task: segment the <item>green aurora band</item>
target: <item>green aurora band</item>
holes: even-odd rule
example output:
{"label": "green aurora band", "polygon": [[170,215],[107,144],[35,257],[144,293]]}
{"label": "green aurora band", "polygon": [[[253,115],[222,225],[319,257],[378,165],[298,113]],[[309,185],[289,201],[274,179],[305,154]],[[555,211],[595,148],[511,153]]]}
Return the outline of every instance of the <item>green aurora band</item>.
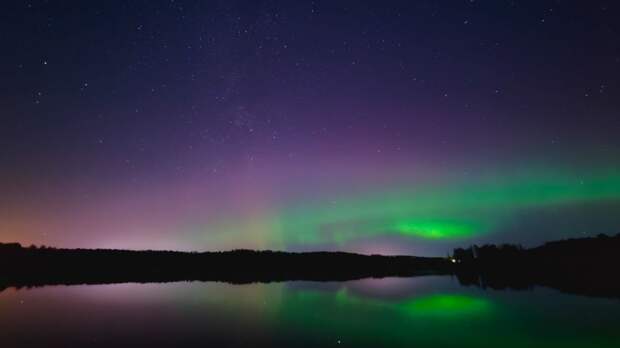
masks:
{"label": "green aurora band", "polygon": [[540,209],[548,207],[568,207],[572,205],[620,201],[620,170],[610,170],[584,175],[574,172],[557,172],[540,171],[523,175],[501,175],[455,180],[446,179],[425,183],[403,184],[382,188],[371,188],[361,193],[334,193],[324,198],[290,200],[269,211],[247,216],[236,216],[200,227],[211,232],[202,234],[211,242],[215,241],[220,243],[232,240],[252,240],[259,246],[286,248],[293,244],[333,243],[340,245],[359,238],[394,235],[431,240],[462,240],[492,233],[521,211]]}

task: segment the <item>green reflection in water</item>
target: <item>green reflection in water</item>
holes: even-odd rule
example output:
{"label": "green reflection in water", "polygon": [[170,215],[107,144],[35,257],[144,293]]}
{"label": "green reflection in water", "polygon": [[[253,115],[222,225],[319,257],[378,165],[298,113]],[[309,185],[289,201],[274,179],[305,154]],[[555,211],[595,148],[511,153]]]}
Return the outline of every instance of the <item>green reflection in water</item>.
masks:
{"label": "green reflection in water", "polygon": [[452,318],[476,315],[489,315],[492,309],[492,303],[486,299],[470,296],[451,294],[439,294],[424,297],[408,302],[398,304],[399,309],[407,311],[410,315],[429,316],[439,316],[447,318]]}
{"label": "green reflection in water", "polygon": [[475,296],[464,293],[436,293],[396,300],[362,297],[344,288],[336,292],[309,290],[284,291],[280,309],[275,318],[275,322],[282,326],[280,330],[302,338],[306,341],[323,346],[340,342],[349,346],[388,347],[418,346],[423,347],[564,347],[616,347],[620,341],[617,335],[605,336],[605,330],[595,326],[585,327],[579,315],[565,315],[571,308],[562,306],[557,313],[544,311],[545,304],[525,301],[514,303],[487,296]]}
{"label": "green reflection in water", "polygon": [[394,301],[361,297],[350,293],[345,289],[333,294],[316,291],[296,291],[283,297],[282,307],[277,320],[285,325],[284,331],[310,336],[306,339],[310,341],[317,338],[333,337],[334,342],[340,341],[357,346],[399,346],[417,344],[445,346],[454,344],[455,340],[443,338],[438,330],[451,330],[451,337],[467,335],[465,328],[474,324],[491,323],[493,319],[493,304],[483,298],[462,295],[446,294],[433,295],[417,298]]}
{"label": "green reflection in water", "polygon": [[[112,337],[106,346],[119,346],[122,340],[133,335],[143,338],[147,327],[149,338],[154,331],[178,343],[211,339],[219,343],[231,342],[245,345],[294,347],[298,346],[401,347],[546,347],[579,347],[620,348],[618,325],[620,303],[616,300],[580,297],[538,289],[520,292],[481,291],[456,287],[444,278],[437,277],[423,282],[391,282],[387,279],[322,285],[290,283],[235,285],[219,283],[129,284],[96,286],[48,287],[18,291],[10,290],[0,293],[0,342],[23,340],[32,343],[26,346],[51,346],[48,336],[37,334],[48,330],[69,342],[79,333],[85,337]],[[73,313],[59,322],[58,314],[71,307]],[[52,346],[90,346],[90,344],[68,344]],[[396,283],[399,291],[393,292],[393,287]],[[116,319],[118,325],[108,325]]]}
{"label": "green reflection in water", "polygon": [[[335,299],[340,306],[362,306],[386,309],[394,312],[412,317],[420,317],[439,316],[443,318],[460,318],[474,316],[491,315],[494,304],[487,299],[468,295],[446,293],[448,294],[434,294],[394,301],[371,298],[366,298],[351,294],[345,287],[335,294]],[[298,295],[309,298],[319,295],[315,292],[302,292]]]}

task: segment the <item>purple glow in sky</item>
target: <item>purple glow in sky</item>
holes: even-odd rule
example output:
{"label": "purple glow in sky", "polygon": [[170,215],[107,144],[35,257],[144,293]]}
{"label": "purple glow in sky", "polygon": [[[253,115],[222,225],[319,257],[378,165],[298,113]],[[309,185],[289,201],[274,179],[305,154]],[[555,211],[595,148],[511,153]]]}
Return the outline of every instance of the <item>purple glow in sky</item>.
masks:
{"label": "purple glow in sky", "polygon": [[9,54],[0,57],[2,69],[0,148],[0,240],[61,246],[201,250],[248,248],[299,250],[348,250],[369,253],[443,254],[452,247],[483,241],[534,244],[553,238],[620,232],[620,121],[620,50],[616,3],[600,2],[574,4],[545,1],[525,3],[468,1],[441,4],[433,1],[358,2],[215,1],[55,2],[35,1],[8,5],[0,21],[3,32],[15,33],[2,39]]}

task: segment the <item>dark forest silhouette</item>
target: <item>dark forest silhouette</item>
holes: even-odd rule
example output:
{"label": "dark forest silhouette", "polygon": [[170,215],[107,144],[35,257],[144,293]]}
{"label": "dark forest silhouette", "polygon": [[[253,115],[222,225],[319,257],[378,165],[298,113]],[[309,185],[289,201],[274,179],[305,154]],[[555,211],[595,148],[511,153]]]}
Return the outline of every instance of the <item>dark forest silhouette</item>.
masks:
{"label": "dark forest silhouette", "polygon": [[48,285],[98,284],[134,282],[217,281],[236,283],[265,282],[294,280],[339,281],[375,277],[405,277],[429,275],[455,275],[461,284],[496,289],[528,289],[534,286],[546,286],[570,293],[593,296],[620,297],[620,280],[616,277],[620,247],[620,234],[612,237],[600,234],[597,238],[584,238],[550,242],[538,247],[528,249],[512,244],[472,246],[466,249],[455,249],[451,258],[437,258],[402,256],[363,255],[343,252],[318,252],[296,253],[269,251],[237,250],[225,252],[138,251],[99,249],[59,249],[42,246],[22,247],[19,243],[0,244],[0,290],[9,287],[28,287]]}
{"label": "dark forest silhouette", "polygon": [[596,237],[572,239],[548,242],[541,246],[528,249],[513,244],[472,246],[466,249],[454,249],[453,257],[457,264],[455,272],[462,285],[473,285],[495,289],[527,289],[537,285],[555,288],[568,293],[593,296],[620,297],[620,280],[617,276],[620,256],[620,234],[613,236],[601,234]]}
{"label": "dark forest silhouette", "polygon": [[237,250],[225,252],[210,252],[142,251],[91,249],[58,249],[46,247],[34,247],[24,248],[18,244],[0,244],[0,264],[4,265],[0,271],[0,287],[24,287],[58,284],[92,284],[134,282],[211,281],[236,283],[264,282],[294,280],[338,281],[371,277],[408,276],[451,273],[449,261],[444,258],[430,258],[407,256],[362,255],[342,252],[318,252],[296,253],[268,251]]}

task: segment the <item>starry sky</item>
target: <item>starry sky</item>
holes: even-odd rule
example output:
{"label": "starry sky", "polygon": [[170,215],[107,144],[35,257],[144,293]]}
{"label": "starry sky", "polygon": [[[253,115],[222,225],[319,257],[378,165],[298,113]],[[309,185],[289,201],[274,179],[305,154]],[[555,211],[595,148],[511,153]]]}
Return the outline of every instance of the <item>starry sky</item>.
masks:
{"label": "starry sky", "polygon": [[249,248],[291,250],[342,250],[366,253],[444,255],[453,247],[486,242],[513,242],[531,246],[552,239],[620,232],[620,21],[620,5],[615,1],[515,1],[491,0],[413,1],[49,1],[6,1],[0,14],[0,207],[0,241],[66,247],[202,250]]}

